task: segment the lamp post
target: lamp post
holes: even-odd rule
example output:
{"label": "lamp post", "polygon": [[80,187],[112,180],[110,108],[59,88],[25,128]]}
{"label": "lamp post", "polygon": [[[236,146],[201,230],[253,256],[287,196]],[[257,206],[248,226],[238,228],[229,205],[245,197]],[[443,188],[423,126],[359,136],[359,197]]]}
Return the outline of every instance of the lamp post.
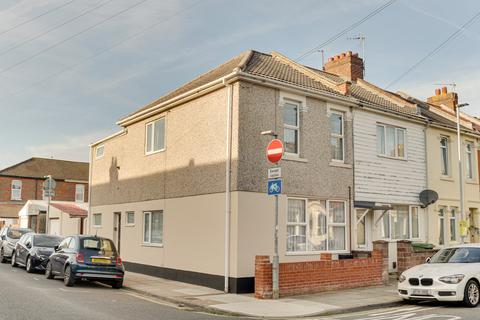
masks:
{"label": "lamp post", "polygon": [[461,222],[462,226],[461,231],[461,244],[465,243],[465,236],[463,230],[465,222],[466,214],[465,216],[464,199],[463,173],[462,158],[462,151],[460,123],[460,113],[459,109],[469,105],[467,102],[462,104],[458,104],[455,109],[456,111],[457,139],[458,162],[460,193],[460,200]]}

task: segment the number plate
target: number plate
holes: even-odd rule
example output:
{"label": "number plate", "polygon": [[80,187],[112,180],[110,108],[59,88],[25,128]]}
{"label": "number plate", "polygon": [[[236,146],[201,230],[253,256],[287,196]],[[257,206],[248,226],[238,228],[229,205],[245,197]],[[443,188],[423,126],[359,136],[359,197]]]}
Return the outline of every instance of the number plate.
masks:
{"label": "number plate", "polygon": [[419,296],[426,296],[431,295],[430,292],[430,290],[420,289],[413,289],[412,291],[412,295]]}
{"label": "number plate", "polygon": [[111,260],[107,258],[93,258],[92,256],[91,261],[92,263],[103,264],[110,264],[111,262]]}

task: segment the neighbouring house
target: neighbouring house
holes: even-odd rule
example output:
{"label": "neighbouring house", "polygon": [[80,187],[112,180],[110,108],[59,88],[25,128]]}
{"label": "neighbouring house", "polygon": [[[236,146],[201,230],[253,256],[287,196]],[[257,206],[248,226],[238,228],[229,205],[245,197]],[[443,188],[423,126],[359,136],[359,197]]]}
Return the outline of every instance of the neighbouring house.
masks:
{"label": "neighbouring house", "polygon": [[[71,235],[82,234],[86,234],[86,221],[88,214],[88,203],[84,202],[50,201],[50,208],[47,200],[28,200],[27,202],[19,212],[19,225],[23,228],[30,228],[37,232],[44,232],[44,221],[47,209],[49,213],[48,216],[50,225],[49,234],[65,236]],[[41,221],[40,216],[44,220],[40,223],[36,223]]]}
{"label": "neighbouring house", "polygon": [[[53,159],[38,158],[34,157],[10,167],[0,170],[0,226],[7,225],[19,225],[19,212],[24,207],[28,200],[46,200],[43,194],[43,183],[46,175],[51,175],[57,181],[55,193],[52,199],[55,201],[88,202],[88,187],[89,167],[88,163]],[[28,222],[28,227],[34,228],[37,232],[45,232],[46,222],[46,211],[40,211],[39,215],[31,216]]]}
{"label": "neighbouring house", "polygon": [[353,249],[361,251],[371,251],[375,240],[386,240],[389,246],[389,271],[395,271],[397,267],[397,240],[427,241],[427,226],[426,211],[422,206],[419,197],[420,192],[426,189],[425,126],[427,120],[421,114],[414,103],[376,86],[363,79],[364,70],[363,61],[358,55],[347,52],[329,59],[325,66],[325,71],[336,74],[342,80],[346,81],[350,95],[360,100],[360,108],[353,108],[354,170],[354,213],[352,219],[352,227]]}
{"label": "neighbouring house", "polygon": [[[427,179],[427,187],[438,194],[438,201],[432,205],[428,206],[428,242],[440,247],[459,244],[461,240],[459,224],[461,219],[460,204],[460,191],[457,130],[455,109],[458,104],[458,95],[453,92],[448,92],[447,87],[435,90],[435,95],[428,98],[426,103],[403,93],[401,95],[419,106],[419,110],[429,121],[426,130],[426,149],[428,168]],[[461,145],[460,152],[462,159],[464,202],[468,231],[466,242],[479,243],[480,192],[478,160],[478,148],[480,136],[480,121],[460,111],[461,131]]]}

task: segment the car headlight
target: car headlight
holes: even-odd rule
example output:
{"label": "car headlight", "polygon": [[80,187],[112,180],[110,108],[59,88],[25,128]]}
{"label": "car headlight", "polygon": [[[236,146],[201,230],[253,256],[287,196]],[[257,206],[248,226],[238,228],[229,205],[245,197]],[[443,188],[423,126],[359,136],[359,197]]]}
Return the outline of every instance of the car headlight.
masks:
{"label": "car headlight", "polygon": [[398,280],[400,283],[404,282],[406,279],[406,277],[402,274],[401,274]]}
{"label": "car headlight", "polygon": [[440,281],[444,283],[451,284],[457,284],[461,282],[464,279],[465,275],[461,274],[456,274],[458,275],[455,275],[440,277],[439,280]]}

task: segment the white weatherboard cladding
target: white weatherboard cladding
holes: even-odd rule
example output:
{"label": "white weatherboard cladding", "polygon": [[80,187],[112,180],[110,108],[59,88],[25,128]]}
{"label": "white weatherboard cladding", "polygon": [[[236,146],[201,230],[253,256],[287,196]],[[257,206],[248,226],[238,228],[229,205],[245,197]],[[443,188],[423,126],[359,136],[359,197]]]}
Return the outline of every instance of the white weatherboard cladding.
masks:
{"label": "white weatherboard cladding", "polygon": [[[354,173],[355,185],[355,201],[370,201],[388,204],[419,204],[419,193],[426,188],[425,147],[424,125],[382,115],[372,112],[356,110],[354,114],[354,149],[355,169]],[[377,138],[376,127],[377,123],[392,125],[406,129],[406,160],[388,158],[377,155]]]}

